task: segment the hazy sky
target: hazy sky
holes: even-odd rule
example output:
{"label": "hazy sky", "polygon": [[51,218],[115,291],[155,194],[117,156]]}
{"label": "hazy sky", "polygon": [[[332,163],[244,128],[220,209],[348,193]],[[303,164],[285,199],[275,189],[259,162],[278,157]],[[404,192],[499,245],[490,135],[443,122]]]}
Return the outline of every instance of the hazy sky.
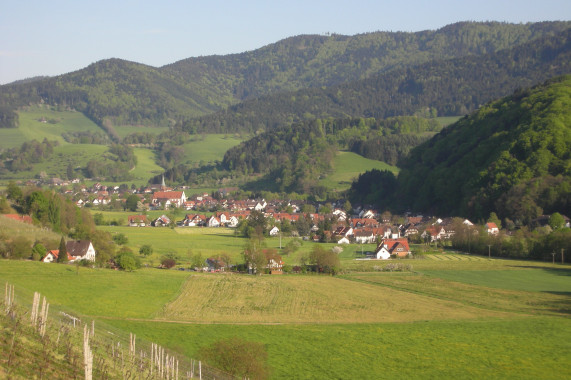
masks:
{"label": "hazy sky", "polygon": [[159,67],[186,58],[205,55],[237,53],[255,49],[293,35],[333,33],[350,35],[376,31],[416,31],[439,28],[458,21],[503,21],[516,23],[552,20],[571,20],[571,0],[433,0],[429,1],[413,0],[390,1],[378,0],[327,1],[217,0],[165,0],[161,1],[133,0],[67,0],[21,0],[0,0],[0,84],[39,75],[56,75],[78,70],[100,60],[115,57]]}

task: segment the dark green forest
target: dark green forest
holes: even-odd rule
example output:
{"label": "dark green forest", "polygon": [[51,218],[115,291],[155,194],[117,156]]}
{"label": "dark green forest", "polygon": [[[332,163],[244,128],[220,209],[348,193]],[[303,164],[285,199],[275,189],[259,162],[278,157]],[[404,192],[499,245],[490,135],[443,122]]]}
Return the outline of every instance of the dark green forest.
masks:
{"label": "dark green forest", "polygon": [[420,211],[433,212],[440,215],[459,215],[484,219],[494,210],[500,218],[510,217],[516,222],[527,223],[540,215],[558,212],[567,215],[571,214],[571,76],[563,76],[529,89],[519,90],[510,96],[484,105],[475,113],[446,128],[430,140],[413,149],[401,167],[398,180],[398,195],[396,199],[401,206]]}
{"label": "dark green forest", "polygon": [[[488,55],[554,36],[570,27],[570,22],[550,22],[522,24],[464,22],[450,25],[438,30],[413,33],[395,32],[379,32],[348,36],[337,35],[292,37],[253,51],[239,54],[191,58],[158,68],[118,59],[100,61],[78,71],[56,77],[22,81],[0,87],[0,127],[17,127],[18,121],[14,110],[20,107],[41,102],[81,111],[106,130],[113,139],[118,139],[112,127],[123,125],[147,125],[168,126],[181,120],[189,131],[223,132],[237,130],[256,131],[313,117],[382,117],[411,114],[428,100],[411,98],[409,92],[419,92],[418,80],[434,80],[429,76],[411,77],[407,70],[429,62]],[[522,86],[530,85],[546,79],[545,75],[562,74],[558,59],[560,47],[554,47],[552,53],[541,53],[532,61],[521,52],[525,65],[517,64],[514,70],[524,71],[520,76],[530,78]],[[449,91],[456,99],[448,109],[442,103],[437,106],[439,114],[462,113],[474,109],[473,105],[506,94],[454,94],[454,85]],[[373,79],[369,84],[358,82],[357,87],[337,87],[323,94],[323,88],[364,80],[392,71],[397,73],[395,80]],[[209,114],[248,99],[246,104],[211,117],[190,122],[191,118]],[[257,97],[300,90],[309,88],[316,90],[297,94],[287,93],[284,98],[256,101]],[[362,106],[355,105],[364,100],[356,94],[361,93],[375,104],[382,100],[385,104],[380,108],[364,102]],[[492,81],[518,75],[514,71],[496,75]],[[405,94],[392,99],[385,94],[395,89]],[[538,66],[543,61],[552,62],[553,70]],[[261,113],[269,102],[276,111]],[[390,105],[403,100],[405,104],[396,108]],[[460,87],[472,85],[470,77]],[[433,91],[428,88],[422,91],[433,97]],[[488,64],[483,73],[494,68]],[[378,109],[390,108],[381,114]],[[439,76],[446,76],[446,72],[438,72]]]}

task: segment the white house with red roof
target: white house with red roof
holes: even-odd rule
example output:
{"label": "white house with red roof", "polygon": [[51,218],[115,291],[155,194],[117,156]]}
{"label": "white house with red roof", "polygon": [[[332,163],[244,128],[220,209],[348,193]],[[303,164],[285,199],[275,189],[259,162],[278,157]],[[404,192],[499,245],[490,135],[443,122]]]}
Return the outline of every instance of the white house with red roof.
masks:
{"label": "white house with red roof", "polygon": [[400,257],[404,257],[411,253],[408,242],[408,239],[404,238],[399,238],[397,239],[383,239],[379,245],[377,246],[377,250],[375,254],[377,259],[389,259],[393,255]]}
{"label": "white house with red roof", "polygon": [[163,207],[166,209],[170,207],[175,207],[179,208],[183,206],[186,202],[187,198],[184,191],[158,191],[153,194],[151,205],[156,208]]}
{"label": "white house with red roof", "polygon": [[499,234],[499,230],[498,226],[494,223],[492,222],[490,222],[486,224],[487,232],[490,235],[495,235]]}

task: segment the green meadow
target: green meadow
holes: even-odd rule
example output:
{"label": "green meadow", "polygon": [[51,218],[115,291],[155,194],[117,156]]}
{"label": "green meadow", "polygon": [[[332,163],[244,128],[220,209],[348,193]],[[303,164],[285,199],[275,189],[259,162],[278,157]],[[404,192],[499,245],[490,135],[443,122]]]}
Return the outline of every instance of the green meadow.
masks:
{"label": "green meadow", "polygon": [[213,162],[222,160],[227,150],[241,143],[244,139],[238,136],[221,134],[207,134],[203,135],[198,135],[194,137],[193,141],[187,143],[183,145],[185,156],[185,163],[191,165],[196,165],[203,163]]}
{"label": "green meadow", "polygon": [[571,320],[564,318],[518,318],[514,319],[493,319],[477,321],[454,321],[438,322],[357,324],[287,324],[271,325],[185,324],[113,320],[107,322],[121,329],[127,329],[147,339],[172,348],[191,357],[196,355],[199,348],[224,338],[239,336],[247,340],[261,342],[266,346],[273,379],[521,379],[562,379],[571,377],[571,368],[565,364],[571,352]]}
{"label": "green meadow", "polygon": [[[338,277],[311,275],[256,276],[232,274],[206,274],[148,268],[129,273],[62,265],[15,261],[0,261],[0,281],[15,284],[18,303],[30,303],[34,290],[46,296],[55,310],[63,309],[88,318],[95,318],[100,329],[112,325],[111,331],[133,332],[141,342],[155,342],[189,357],[195,357],[200,348],[221,339],[234,336],[263,343],[267,349],[274,379],[388,378],[557,379],[571,377],[571,367],[564,365],[571,352],[571,282],[566,281],[571,271],[568,266],[523,261],[492,259],[451,254],[452,259],[431,258],[402,260],[414,268],[413,272],[354,272]],[[491,281],[494,287],[473,283]],[[188,237],[198,238],[203,233],[193,232]],[[380,267],[387,263],[375,262]],[[542,284],[533,289],[531,284]],[[342,260],[344,266],[351,260]]]}
{"label": "green meadow", "polygon": [[341,151],[336,156],[334,162],[334,171],[325,178],[319,180],[320,184],[332,189],[342,191],[349,188],[353,180],[357,179],[360,174],[373,169],[393,171],[392,172],[397,174],[399,169],[397,167],[389,165],[383,162],[365,158],[355,153],[351,152]]}
{"label": "green meadow", "polygon": [[[49,140],[56,140],[61,143],[65,143],[64,139],[60,136],[65,132],[72,132],[87,131],[97,133],[104,134],[102,130],[94,123],[80,112],[66,111],[58,111],[50,106],[34,106],[18,112],[19,116],[19,127],[14,129],[0,129],[0,148],[8,148],[19,147],[22,143],[34,139],[41,142],[45,137]],[[42,119],[49,121],[45,123],[41,122]]]}

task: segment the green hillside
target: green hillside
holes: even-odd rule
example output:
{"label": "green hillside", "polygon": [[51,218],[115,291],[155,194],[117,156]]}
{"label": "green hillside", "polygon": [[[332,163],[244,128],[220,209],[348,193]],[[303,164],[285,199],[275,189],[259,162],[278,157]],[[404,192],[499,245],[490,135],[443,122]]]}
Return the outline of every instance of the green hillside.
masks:
{"label": "green hillside", "polygon": [[444,60],[437,59],[412,67],[401,66],[387,72],[371,76],[364,79],[328,87],[303,89],[295,92],[280,93],[242,102],[219,112],[182,122],[182,131],[215,131],[222,133],[243,130],[251,131],[268,130],[313,118],[344,117],[367,117],[384,118],[401,115],[410,115],[427,110],[440,116],[464,115],[493,100],[508,95],[516,89],[535,85],[555,76],[571,73],[571,28],[554,36],[549,36],[507,49],[491,53]]}
{"label": "green hillside", "polygon": [[526,222],[544,213],[550,214],[557,211],[567,215],[571,214],[571,123],[571,76],[563,76],[529,89],[516,91],[513,95],[487,104],[471,115],[462,119],[412,151],[399,175],[399,192],[403,205],[421,211],[486,218],[491,211],[496,211],[499,216]]}

